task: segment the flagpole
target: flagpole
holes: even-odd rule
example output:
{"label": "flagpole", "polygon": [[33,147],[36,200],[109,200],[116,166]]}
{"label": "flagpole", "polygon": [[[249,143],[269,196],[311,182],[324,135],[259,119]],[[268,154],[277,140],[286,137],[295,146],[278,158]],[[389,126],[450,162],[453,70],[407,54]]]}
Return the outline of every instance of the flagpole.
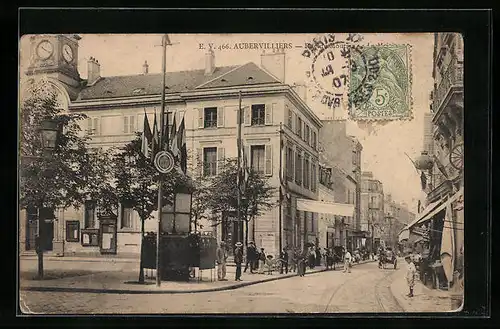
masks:
{"label": "flagpole", "polygon": [[[280,152],[279,171],[280,179],[279,210],[279,251],[278,255],[280,255],[282,250],[282,211],[283,193],[282,188],[283,182],[282,165],[283,167],[282,160],[282,154],[283,150],[282,139],[282,123],[280,122],[279,138],[280,144]],[[282,269],[281,267],[281,271],[282,273]]]}
{"label": "flagpole", "polygon": [[[163,196],[161,175],[159,175],[158,182],[158,201],[157,205],[158,213],[158,219],[156,251],[156,284],[158,287],[161,285],[160,270],[161,259],[160,254],[161,249],[160,246],[161,241],[162,219],[162,202]],[[162,145],[163,140],[164,120],[165,96],[165,87],[166,65],[166,56],[167,38],[167,34],[162,37],[162,79],[161,102],[160,125],[159,140],[160,148]]]}
{"label": "flagpole", "polygon": [[241,112],[242,94],[240,89],[239,94],[238,120],[237,135],[237,153],[238,151],[237,163],[237,216],[238,234],[237,239],[240,240],[240,231],[242,225],[241,220],[241,213],[240,209],[241,203],[241,189],[240,191],[241,183],[241,158],[240,160],[241,154],[241,119],[242,117]]}

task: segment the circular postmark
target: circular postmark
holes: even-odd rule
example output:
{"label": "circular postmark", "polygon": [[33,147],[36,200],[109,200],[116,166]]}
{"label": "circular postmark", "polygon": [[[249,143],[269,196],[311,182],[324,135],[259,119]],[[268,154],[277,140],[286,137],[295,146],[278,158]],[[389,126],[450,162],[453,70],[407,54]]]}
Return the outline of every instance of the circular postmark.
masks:
{"label": "circular postmark", "polygon": [[317,99],[323,104],[329,108],[333,109],[347,106],[347,98],[349,89],[350,79],[351,54],[355,48],[356,43],[364,39],[358,34],[350,34],[344,39],[336,38],[336,35],[328,34],[318,38],[313,38],[312,42],[306,43],[306,50],[301,54],[311,60],[311,69],[306,72],[306,76],[309,80],[309,84],[315,89],[315,93],[312,98]]}

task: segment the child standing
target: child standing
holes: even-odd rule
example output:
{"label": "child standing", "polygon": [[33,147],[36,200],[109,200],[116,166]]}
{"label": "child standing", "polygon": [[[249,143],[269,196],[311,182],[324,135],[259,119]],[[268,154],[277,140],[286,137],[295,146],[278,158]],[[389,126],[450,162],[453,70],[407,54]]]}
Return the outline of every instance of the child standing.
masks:
{"label": "child standing", "polygon": [[415,280],[416,270],[414,263],[412,261],[410,256],[409,255],[405,257],[405,259],[408,265],[407,266],[406,278],[409,289],[409,294],[406,295],[409,297],[414,297],[413,292]]}

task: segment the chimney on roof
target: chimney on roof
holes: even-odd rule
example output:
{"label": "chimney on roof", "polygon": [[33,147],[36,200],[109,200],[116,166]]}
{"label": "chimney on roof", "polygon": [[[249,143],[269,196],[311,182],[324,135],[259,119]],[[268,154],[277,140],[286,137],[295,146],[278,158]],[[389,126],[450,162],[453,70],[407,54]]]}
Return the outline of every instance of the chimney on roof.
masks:
{"label": "chimney on roof", "polygon": [[306,83],[294,83],[291,87],[298,95],[305,103],[307,100],[307,88],[305,84]]}
{"label": "chimney on roof", "polygon": [[284,83],[285,81],[285,54],[283,49],[279,48],[280,49],[273,49],[273,51],[269,53],[263,52],[261,55],[261,67],[271,74],[281,82]]}
{"label": "chimney on roof", "polygon": [[143,74],[148,74],[149,65],[148,64],[146,59],[145,61],[142,67],[143,67]]}
{"label": "chimney on roof", "polygon": [[205,75],[211,75],[215,70],[215,56],[213,51],[211,48],[206,52],[205,57]]}
{"label": "chimney on roof", "polygon": [[87,63],[88,67],[88,71],[87,82],[88,85],[91,85],[97,81],[100,77],[100,65],[98,61],[93,57],[90,57],[90,58]]}

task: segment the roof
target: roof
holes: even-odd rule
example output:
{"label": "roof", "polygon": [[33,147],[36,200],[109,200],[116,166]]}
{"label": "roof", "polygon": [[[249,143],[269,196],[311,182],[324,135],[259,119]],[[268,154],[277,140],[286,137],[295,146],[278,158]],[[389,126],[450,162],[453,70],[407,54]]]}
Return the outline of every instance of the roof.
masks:
{"label": "roof", "polygon": [[[252,62],[239,66],[233,66],[217,67],[211,75],[205,75],[205,69],[173,72],[167,72],[165,77],[166,83],[166,94],[172,94],[200,89],[223,87],[228,87],[242,85],[251,85],[273,83],[280,83],[276,79]],[[78,99],[83,100],[133,96],[156,95],[161,95],[162,74],[139,74],[135,75],[102,77],[94,84],[86,87],[80,92]]]}

